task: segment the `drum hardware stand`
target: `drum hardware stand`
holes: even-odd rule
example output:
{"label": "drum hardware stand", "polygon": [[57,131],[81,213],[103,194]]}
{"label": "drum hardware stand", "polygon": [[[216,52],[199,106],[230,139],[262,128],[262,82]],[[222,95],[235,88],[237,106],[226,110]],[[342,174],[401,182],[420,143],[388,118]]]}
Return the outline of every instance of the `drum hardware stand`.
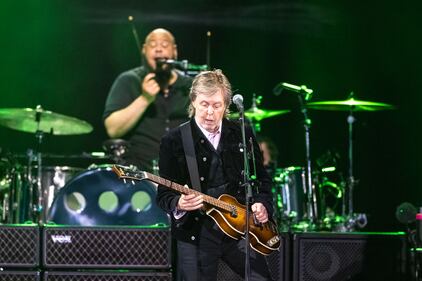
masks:
{"label": "drum hardware stand", "polygon": [[307,202],[307,206],[308,218],[310,222],[310,229],[314,228],[316,223],[318,220],[317,204],[315,186],[312,179],[311,161],[310,150],[310,134],[311,120],[308,116],[306,104],[312,97],[313,93],[313,90],[308,88],[304,85],[299,86],[283,82],[280,82],[274,87],[273,92],[276,96],[280,95],[283,90],[285,89],[291,92],[298,94],[298,98],[300,103],[301,111],[304,116],[305,139],[306,153],[306,170]]}
{"label": "drum hardware stand", "polygon": [[[354,139],[353,130],[353,125],[357,119],[354,116],[354,106],[351,106],[347,119],[348,127],[348,155],[349,165],[348,169],[347,190],[347,206],[346,219],[345,226],[348,231],[353,231],[357,225],[360,229],[365,226],[367,222],[366,214],[354,214],[354,202],[353,198],[354,194],[354,188],[358,182],[354,177],[353,166],[353,137]],[[349,99],[352,99],[354,94],[352,91],[349,96]]]}
{"label": "drum hardware stand", "polygon": [[[257,98],[255,93],[253,93],[252,104],[251,109],[252,111],[256,110],[261,103],[262,99],[262,96],[258,96]],[[259,121],[254,119],[255,118],[251,118],[251,127],[253,128],[254,132],[254,133],[258,133],[261,131],[261,127]]]}
{"label": "drum hardware stand", "polygon": [[[348,125],[349,139],[349,147],[348,151],[349,165],[349,175],[347,183],[348,189],[348,216],[352,216],[353,214],[353,190],[356,183],[356,182],[353,175],[353,124],[356,120],[354,116],[353,115],[353,107],[352,107],[347,118]],[[353,91],[351,95],[352,96],[353,95]]]}
{"label": "drum hardware stand", "polygon": [[[32,210],[35,222],[40,223],[44,222],[46,219],[46,215],[43,213],[47,210],[44,210],[43,205],[44,197],[43,199],[42,180],[42,154],[41,149],[43,141],[44,136],[44,132],[40,129],[40,125],[42,116],[43,108],[38,104],[36,108],[35,120],[37,124],[37,129],[35,135],[37,142],[37,147],[38,147],[36,155],[37,167],[36,188],[35,193],[32,188],[33,182],[30,182],[31,188],[31,195],[35,194],[36,199],[33,203]],[[30,172],[29,170],[27,175],[31,175],[32,169],[29,165]],[[53,128],[51,128],[50,134],[53,134]]]}
{"label": "drum hardware stand", "polygon": [[107,153],[111,154],[111,158],[114,162],[115,163],[122,165],[126,164],[124,159],[123,158],[125,154],[129,151],[130,144],[126,140],[120,139],[110,139],[103,142],[103,148]]}

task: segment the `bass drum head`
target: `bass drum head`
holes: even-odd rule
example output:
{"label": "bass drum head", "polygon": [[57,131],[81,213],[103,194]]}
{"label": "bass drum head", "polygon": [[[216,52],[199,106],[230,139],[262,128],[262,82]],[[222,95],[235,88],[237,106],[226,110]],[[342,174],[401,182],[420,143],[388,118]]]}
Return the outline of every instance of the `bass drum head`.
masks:
{"label": "bass drum head", "polygon": [[104,166],[97,168],[88,170],[71,179],[59,192],[53,202],[48,217],[48,221],[59,224],[90,226],[101,225],[134,225],[138,226],[169,225],[169,217],[156,203],[156,185],[148,181],[123,181],[112,171],[111,166]]}

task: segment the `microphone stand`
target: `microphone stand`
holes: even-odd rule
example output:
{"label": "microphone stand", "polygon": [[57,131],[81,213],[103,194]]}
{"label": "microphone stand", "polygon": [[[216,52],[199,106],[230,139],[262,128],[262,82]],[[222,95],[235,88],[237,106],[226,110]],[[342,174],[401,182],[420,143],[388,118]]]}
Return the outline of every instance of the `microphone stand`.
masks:
{"label": "microphone stand", "polygon": [[244,112],[243,107],[239,109],[240,116],[239,119],[241,123],[242,145],[244,164],[243,179],[243,183],[242,185],[245,189],[246,201],[245,199],[246,211],[245,234],[245,281],[248,281],[250,276],[250,259],[249,261],[250,256],[249,235],[249,224],[250,210],[249,206],[252,198],[252,190],[250,182],[250,175],[248,159],[247,155],[247,151],[245,131],[245,127]]}
{"label": "microphone stand", "polygon": [[317,209],[316,202],[317,204],[316,196],[315,187],[312,180],[311,159],[310,152],[310,134],[311,120],[308,115],[306,105],[307,98],[303,98],[307,96],[306,91],[302,90],[298,96],[301,108],[301,112],[303,113],[304,117],[305,138],[306,154],[306,180],[307,190],[307,206],[308,218],[313,228],[318,217]]}

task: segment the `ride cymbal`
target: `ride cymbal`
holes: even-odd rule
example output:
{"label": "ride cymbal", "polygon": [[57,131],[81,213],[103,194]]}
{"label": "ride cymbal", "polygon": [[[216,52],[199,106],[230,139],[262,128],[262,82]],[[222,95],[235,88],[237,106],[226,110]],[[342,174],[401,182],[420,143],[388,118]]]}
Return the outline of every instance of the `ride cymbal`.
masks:
{"label": "ride cymbal", "polygon": [[308,109],[309,108],[320,110],[345,111],[370,111],[389,110],[394,109],[394,106],[389,104],[384,103],[367,101],[357,100],[353,98],[348,98],[350,99],[339,101],[330,101],[312,102],[307,104]]}
{"label": "ride cymbal", "polygon": [[24,132],[33,133],[40,132],[49,133],[53,135],[74,135],[90,133],[93,129],[91,125],[85,121],[72,117],[44,110],[40,106],[36,109],[28,108],[0,108],[0,125],[4,126],[8,128]]}

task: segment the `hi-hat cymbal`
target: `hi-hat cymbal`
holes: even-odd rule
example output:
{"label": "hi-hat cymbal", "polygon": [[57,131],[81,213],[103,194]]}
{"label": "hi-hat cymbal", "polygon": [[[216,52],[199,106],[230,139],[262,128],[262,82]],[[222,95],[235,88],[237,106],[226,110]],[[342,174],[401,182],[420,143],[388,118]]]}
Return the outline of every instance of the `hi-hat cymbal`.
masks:
{"label": "hi-hat cymbal", "polygon": [[[260,121],[264,119],[283,114],[289,113],[291,111],[289,110],[270,110],[260,109],[256,107],[253,107],[245,111],[245,115],[247,118],[255,120],[259,122]],[[236,113],[232,113],[230,114],[230,118],[235,118],[239,117],[239,113],[237,111]]]}
{"label": "hi-hat cymbal", "polygon": [[339,101],[330,101],[312,102],[307,104],[308,109],[309,108],[321,110],[344,111],[368,111],[389,110],[395,107],[389,104],[376,102],[357,100],[353,98],[348,98],[350,99]]}
{"label": "hi-hat cymbal", "polygon": [[74,135],[90,133],[94,129],[91,125],[85,121],[72,117],[44,110],[38,106],[37,109],[25,108],[0,108],[0,125],[23,132],[34,133],[39,132],[50,133],[54,135]]}

